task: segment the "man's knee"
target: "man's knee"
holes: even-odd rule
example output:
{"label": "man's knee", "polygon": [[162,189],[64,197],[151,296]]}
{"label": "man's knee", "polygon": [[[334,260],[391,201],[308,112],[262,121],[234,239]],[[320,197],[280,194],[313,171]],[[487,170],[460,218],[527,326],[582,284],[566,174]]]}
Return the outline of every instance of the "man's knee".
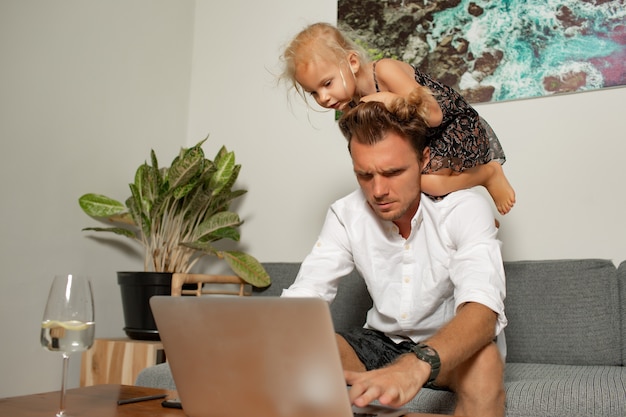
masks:
{"label": "man's knee", "polygon": [[356,371],[365,371],[366,369],[364,365],[358,357],[356,353],[350,344],[340,335],[336,333],[336,338],[342,364],[343,370]]}
{"label": "man's knee", "polygon": [[502,403],[504,406],[504,363],[501,355],[495,343],[491,343],[482,349],[460,366],[453,373],[450,386],[452,390],[456,392],[459,397],[465,397],[471,401],[484,401],[492,403]]}
{"label": "man's knee", "polygon": [[457,399],[455,414],[460,415],[475,415],[499,417],[503,417],[505,413],[504,366],[503,358],[494,342],[482,349],[451,373],[451,379],[450,388],[455,392]]}

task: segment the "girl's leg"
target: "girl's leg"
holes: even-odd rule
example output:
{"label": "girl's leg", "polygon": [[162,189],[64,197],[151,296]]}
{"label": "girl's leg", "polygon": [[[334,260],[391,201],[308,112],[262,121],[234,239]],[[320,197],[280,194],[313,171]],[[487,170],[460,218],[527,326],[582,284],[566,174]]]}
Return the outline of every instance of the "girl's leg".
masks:
{"label": "girl's leg", "polygon": [[421,176],[421,182],[422,190],[426,193],[435,196],[442,196],[454,191],[470,188],[476,186],[484,186],[490,194],[493,199],[497,209],[500,214],[507,214],[511,209],[515,203],[515,192],[506,177],[500,163],[496,161],[491,161],[486,164],[476,166],[459,173],[453,171],[448,169],[438,171]]}

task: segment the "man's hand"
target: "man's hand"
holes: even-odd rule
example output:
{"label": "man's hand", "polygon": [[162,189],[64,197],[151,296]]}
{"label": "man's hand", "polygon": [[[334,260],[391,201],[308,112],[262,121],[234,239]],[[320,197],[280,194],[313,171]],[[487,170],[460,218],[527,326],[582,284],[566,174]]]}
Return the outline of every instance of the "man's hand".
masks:
{"label": "man's hand", "polygon": [[352,385],[349,391],[351,403],[359,407],[364,407],[375,400],[386,406],[401,407],[413,398],[427,381],[430,374],[430,366],[425,362],[421,361],[413,354],[406,354],[401,356],[393,363],[386,367],[366,372],[360,372],[344,371],[344,376],[348,385]]}

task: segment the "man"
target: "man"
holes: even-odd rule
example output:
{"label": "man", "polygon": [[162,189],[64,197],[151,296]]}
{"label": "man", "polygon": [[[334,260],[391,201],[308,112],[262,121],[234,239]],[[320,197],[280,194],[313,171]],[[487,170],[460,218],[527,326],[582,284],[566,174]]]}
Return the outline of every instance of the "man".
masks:
{"label": "man", "polygon": [[420,175],[430,156],[425,137],[425,125],[414,106],[401,99],[386,106],[379,102],[362,103],[345,113],[339,123],[348,142],[354,170],[360,189],[334,203],[330,208],[316,246],[303,262],[295,282],[283,292],[283,296],[313,296],[333,301],[339,278],[356,268],[365,280],[373,302],[364,327],[336,336],[352,402],[359,407],[378,399],[382,404],[400,407],[413,398],[423,386],[436,389],[449,389],[457,394],[455,414],[475,416],[504,416],[503,355],[494,341],[506,325],[504,311],[505,281],[499,244],[491,210],[484,198],[470,190],[455,192],[437,202],[420,193]]}

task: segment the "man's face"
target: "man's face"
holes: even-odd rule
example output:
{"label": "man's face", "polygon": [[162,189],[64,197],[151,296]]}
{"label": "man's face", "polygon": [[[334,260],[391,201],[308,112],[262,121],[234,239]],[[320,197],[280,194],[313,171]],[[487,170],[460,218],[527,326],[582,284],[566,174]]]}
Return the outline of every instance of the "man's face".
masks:
{"label": "man's face", "polygon": [[419,205],[421,189],[420,182],[422,166],[415,151],[408,141],[395,133],[388,133],[383,140],[373,145],[365,145],[352,140],[350,145],[353,168],[360,186],[365,195],[370,206],[381,219],[397,222],[410,222],[416,212]]}

